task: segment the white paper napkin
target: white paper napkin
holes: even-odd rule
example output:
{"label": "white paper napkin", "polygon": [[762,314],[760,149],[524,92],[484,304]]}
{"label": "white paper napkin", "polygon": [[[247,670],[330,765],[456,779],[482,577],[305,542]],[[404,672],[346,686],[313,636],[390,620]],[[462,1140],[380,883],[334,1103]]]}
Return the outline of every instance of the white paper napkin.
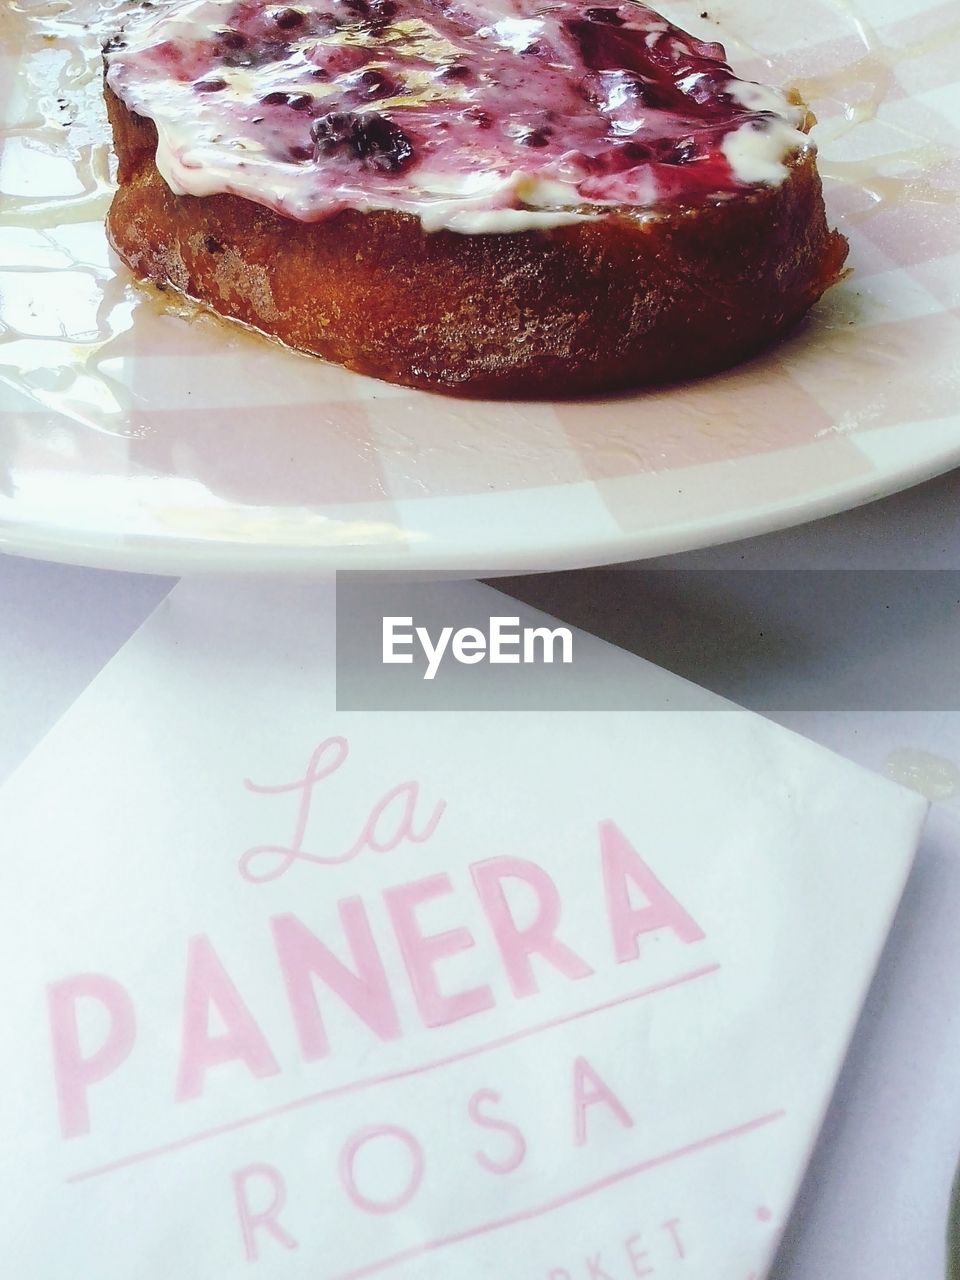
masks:
{"label": "white paper napkin", "polygon": [[[773,1257],[907,874],[926,807],[914,796],[750,714],[728,709],[620,714],[336,714],[333,709],[333,594],[303,587],[181,585],[0,792],[0,941],[5,975],[0,1073],[0,1240],[6,1273],[29,1280],[205,1280],[455,1276],[459,1280],[760,1280]],[[688,685],[580,634],[595,669],[625,672],[681,705]],[[433,591],[482,593],[475,583]]]}

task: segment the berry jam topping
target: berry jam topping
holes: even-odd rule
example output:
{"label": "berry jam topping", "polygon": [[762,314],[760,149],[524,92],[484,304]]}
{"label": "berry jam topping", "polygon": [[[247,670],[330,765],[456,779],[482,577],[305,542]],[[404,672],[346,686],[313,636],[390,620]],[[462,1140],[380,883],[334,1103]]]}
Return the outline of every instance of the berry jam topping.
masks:
{"label": "berry jam topping", "polygon": [[518,230],[595,216],[606,206],[627,206],[651,215],[674,206],[722,200],[756,184],[777,185],[787,177],[790,156],[810,145],[802,131],[805,113],[777,91],[735,78],[721,45],[695,39],[637,0],[583,8],[572,0],[309,0],[287,7],[256,0],[176,0],[124,31],[125,44],[108,53],[108,83],[129,108],[155,121],[160,139],[156,163],[177,194],[235,193],[307,222],[347,209],[399,209],[419,216],[425,227],[477,232]]}
{"label": "berry jam topping", "polygon": [[299,27],[303,25],[305,16],[302,10],[289,8],[282,9],[274,14],[274,21],[277,27],[284,30],[291,30]]}

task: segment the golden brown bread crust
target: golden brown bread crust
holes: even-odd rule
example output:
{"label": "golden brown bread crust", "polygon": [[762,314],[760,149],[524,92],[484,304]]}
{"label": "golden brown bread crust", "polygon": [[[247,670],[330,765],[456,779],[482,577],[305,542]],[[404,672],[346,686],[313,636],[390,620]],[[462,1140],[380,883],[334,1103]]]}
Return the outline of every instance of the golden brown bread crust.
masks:
{"label": "golden brown bread crust", "polygon": [[156,168],[157,133],[152,122],[133,113],[107,88],[106,93],[119,163],[119,188],[108,217],[109,236],[118,252],[140,278],[172,286],[225,316],[239,319],[299,349],[388,381],[462,395],[554,398],[693,377],[731,366],[763,348],[802,317],[841,273],[848,247],[842,235],[829,231],[814,157],[799,158],[781,187],[753,189],[741,198],[646,219],[619,213],[546,231],[471,236],[447,231],[425,232],[416,218],[400,213],[347,211],[320,223],[299,223],[237,196],[179,197],[172,194]]}

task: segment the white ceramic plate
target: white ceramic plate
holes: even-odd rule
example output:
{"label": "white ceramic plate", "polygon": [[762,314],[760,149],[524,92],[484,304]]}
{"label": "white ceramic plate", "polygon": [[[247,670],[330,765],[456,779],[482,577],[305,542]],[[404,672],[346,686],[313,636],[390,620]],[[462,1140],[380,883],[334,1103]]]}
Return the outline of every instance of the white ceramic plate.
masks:
{"label": "white ceramic plate", "polygon": [[881,496],[960,464],[960,148],[957,5],[921,0],[810,0],[800,7],[724,0],[702,19],[703,0],[666,0],[665,11],[684,26],[725,42],[745,75],[798,85],[816,108],[830,213],[851,239],[853,275],[781,349],[731,374],[680,388],[563,405],[461,402],[387,386],[293,354],[232,326],[174,307],[134,286],[107,249],[102,227],[110,190],[109,154],[99,88],[98,36],[126,2],[15,0],[0,13],[0,120],[4,120],[0,174],[0,548],[32,556],[158,572],[233,570],[324,572],[341,567],[479,574],[583,566],[694,548],[811,519]]}

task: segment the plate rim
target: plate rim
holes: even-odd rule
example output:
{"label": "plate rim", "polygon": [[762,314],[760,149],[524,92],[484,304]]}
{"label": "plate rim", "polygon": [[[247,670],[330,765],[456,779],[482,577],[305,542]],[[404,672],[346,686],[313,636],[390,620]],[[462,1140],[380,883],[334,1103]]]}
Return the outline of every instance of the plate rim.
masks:
{"label": "plate rim", "polygon": [[[391,551],[382,544],[345,545],[330,542],[295,546],[162,533],[86,534],[0,520],[0,553],[82,567],[178,577],[196,573],[329,577],[340,571],[388,572],[423,575],[434,573],[456,578],[531,574],[611,566],[714,547],[791,529],[870,504],[960,468],[960,417],[955,417],[958,440],[906,465],[872,470],[814,495],[807,493],[790,502],[751,509],[733,517],[728,514],[631,533],[618,530],[588,543],[582,536],[555,537],[535,548],[531,544],[501,553],[464,551],[459,543],[438,545],[431,537],[419,549],[407,543]],[[912,424],[901,424],[896,430],[910,430]]]}

